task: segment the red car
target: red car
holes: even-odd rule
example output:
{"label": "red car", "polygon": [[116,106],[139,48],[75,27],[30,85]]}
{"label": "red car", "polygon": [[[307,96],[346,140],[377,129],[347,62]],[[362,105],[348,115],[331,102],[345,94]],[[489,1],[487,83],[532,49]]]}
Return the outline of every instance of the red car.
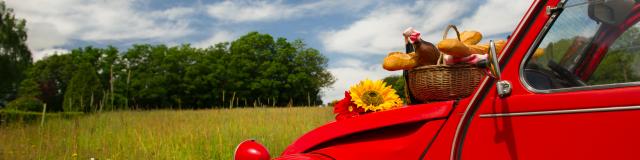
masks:
{"label": "red car", "polygon": [[[326,124],[300,137],[283,152],[278,159],[576,159],[640,159],[640,22],[640,4],[632,0],[542,0],[533,2],[501,52],[496,54],[494,46],[490,60],[494,66],[493,77],[486,76],[471,96],[457,100],[412,105],[399,109],[374,113]],[[237,150],[236,158],[247,157],[246,150]],[[258,144],[251,153],[265,154]]]}

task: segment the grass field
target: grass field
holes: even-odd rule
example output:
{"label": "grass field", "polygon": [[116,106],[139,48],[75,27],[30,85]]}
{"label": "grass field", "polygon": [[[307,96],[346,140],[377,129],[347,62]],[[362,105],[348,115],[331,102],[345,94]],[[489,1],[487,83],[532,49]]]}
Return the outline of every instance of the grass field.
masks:
{"label": "grass field", "polygon": [[246,139],[256,139],[267,147],[273,156],[278,155],[292,142],[307,131],[333,120],[332,107],[318,108],[257,108],[235,109],[189,110],[123,111],[87,115],[74,118],[52,118],[46,120],[44,126],[40,127],[39,121],[31,123],[11,123],[0,126],[0,159],[86,159],[90,158],[105,159],[231,159],[236,145]]}

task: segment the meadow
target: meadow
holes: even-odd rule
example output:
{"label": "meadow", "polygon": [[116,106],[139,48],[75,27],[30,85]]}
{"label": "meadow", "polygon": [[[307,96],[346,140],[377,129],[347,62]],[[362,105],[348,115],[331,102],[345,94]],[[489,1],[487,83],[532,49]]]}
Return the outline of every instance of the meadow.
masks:
{"label": "meadow", "polygon": [[254,139],[265,145],[273,157],[278,155],[291,143],[303,134],[334,119],[331,107],[293,107],[291,108],[249,108],[227,109],[185,110],[117,111],[91,114],[69,118],[57,117],[45,119],[45,123],[41,126],[40,121],[21,123],[17,122],[7,123],[0,126],[0,159],[87,159],[91,158],[102,159],[231,159],[236,145],[246,139]]}

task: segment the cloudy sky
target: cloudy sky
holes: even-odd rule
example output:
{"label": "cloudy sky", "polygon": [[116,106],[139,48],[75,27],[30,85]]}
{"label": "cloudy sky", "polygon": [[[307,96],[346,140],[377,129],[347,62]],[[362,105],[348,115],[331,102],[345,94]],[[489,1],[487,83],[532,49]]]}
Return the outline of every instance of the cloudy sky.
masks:
{"label": "cloudy sky", "polygon": [[173,45],[188,43],[198,47],[206,47],[219,42],[231,41],[248,32],[255,31],[289,39],[302,39],[311,47],[319,50],[330,60],[328,69],[337,79],[333,87],[323,90],[323,102],[342,98],[344,92],[351,85],[365,78],[378,79],[391,75],[398,75],[402,72],[389,72],[381,68],[382,59],[390,51],[403,51],[404,43],[401,33],[404,29],[411,26],[422,32],[424,40],[436,42],[441,38],[444,27],[448,24],[455,24],[461,29],[473,29],[484,33],[484,40],[493,39],[503,39],[513,31],[531,2],[523,0],[450,0],[415,1],[385,0],[371,1],[367,0],[347,1],[341,0],[261,1],[153,0],[6,0],[7,6],[14,9],[17,17],[27,19],[28,44],[36,60],[48,55],[90,45],[100,47],[112,45],[124,50],[136,43],[166,44]]}

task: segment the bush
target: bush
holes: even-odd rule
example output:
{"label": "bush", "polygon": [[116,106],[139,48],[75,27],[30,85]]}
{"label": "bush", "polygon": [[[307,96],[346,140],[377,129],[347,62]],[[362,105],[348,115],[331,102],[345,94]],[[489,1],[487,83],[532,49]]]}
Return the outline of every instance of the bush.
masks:
{"label": "bush", "polygon": [[23,111],[28,111],[41,112],[43,108],[43,102],[38,99],[34,97],[28,96],[24,97],[21,97],[12,101],[7,105],[7,109]]}
{"label": "bush", "polygon": [[[35,120],[39,120],[42,116],[42,112],[37,112],[21,111],[9,109],[5,109],[7,110],[0,110],[0,124],[11,122],[31,122]],[[84,114],[83,112],[54,112],[52,113],[47,113],[44,115],[48,118],[52,117],[71,118],[80,116]]]}

